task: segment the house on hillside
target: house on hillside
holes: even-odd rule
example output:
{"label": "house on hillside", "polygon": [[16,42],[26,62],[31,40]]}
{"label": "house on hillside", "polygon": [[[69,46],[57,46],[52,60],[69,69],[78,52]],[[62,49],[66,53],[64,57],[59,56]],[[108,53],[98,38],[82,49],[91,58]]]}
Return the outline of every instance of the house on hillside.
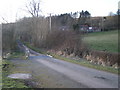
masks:
{"label": "house on hillside", "polygon": [[95,27],[87,25],[80,25],[79,28],[80,26],[79,30],[85,33],[98,32],[102,31],[101,30],[99,27]]}

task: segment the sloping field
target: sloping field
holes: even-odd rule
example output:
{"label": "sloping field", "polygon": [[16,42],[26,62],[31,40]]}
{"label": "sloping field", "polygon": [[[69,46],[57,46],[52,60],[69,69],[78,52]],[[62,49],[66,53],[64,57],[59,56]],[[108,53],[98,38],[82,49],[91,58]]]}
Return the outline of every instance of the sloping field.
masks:
{"label": "sloping field", "polygon": [[109,52],[120,52],[120,51],[118,51],[118,30],[114,30],[114,31],[99,32],[90,33],[85,35],[83,39],[84,42],[87,43],[90,48],[94,50],[104,50]]}

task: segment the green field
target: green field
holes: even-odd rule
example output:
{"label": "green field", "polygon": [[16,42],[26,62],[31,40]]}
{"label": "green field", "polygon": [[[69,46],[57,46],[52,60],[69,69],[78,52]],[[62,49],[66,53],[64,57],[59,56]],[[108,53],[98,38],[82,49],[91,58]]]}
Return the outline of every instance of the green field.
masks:
{"label": "green field", "polygon": [[85,35],[84,36],[83,41],[87,44],[90,49],[97,50],[104,50],[109,52],[120,52],[120,51],[118,51],[118,30],[115,30],[113,31],[99,32],[89,33]]}

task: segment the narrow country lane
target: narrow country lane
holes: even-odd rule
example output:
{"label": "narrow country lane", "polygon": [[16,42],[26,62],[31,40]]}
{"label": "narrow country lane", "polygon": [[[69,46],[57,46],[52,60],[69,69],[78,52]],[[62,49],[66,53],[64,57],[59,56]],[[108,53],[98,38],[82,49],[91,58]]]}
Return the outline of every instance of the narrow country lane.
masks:
{"label": "narrow country lane", "polygon": [[85,67],[75,64],[61,60],[56,59],[45,55],[39,54],[37,52],[37,56],[36,56],[35,52],[31,50],[32,54],[30,54],[29,60],[20,60],[14,59],[16,60],[10,60],[16,65],[17,65],[16,69],[23,70],[32,74],[33,78],[43,87],[48,88],[118,88],[118,75],[106,72],[93,69]]}

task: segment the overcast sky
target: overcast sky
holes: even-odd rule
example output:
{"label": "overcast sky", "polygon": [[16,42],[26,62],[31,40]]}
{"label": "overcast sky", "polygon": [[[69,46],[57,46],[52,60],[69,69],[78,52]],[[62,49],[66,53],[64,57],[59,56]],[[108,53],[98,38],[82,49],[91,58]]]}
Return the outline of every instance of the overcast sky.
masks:
{"label": "overcast sky", "polygon": [[[116,12],[118,8],[118,3],[120,0],[39,0],[41,1],[41,5],[42,15],[46,15],[45,16],[49,14],[50,13],[52,13],[52,15],[64,13],[76,12],[77,11],[88,10],[91,14],[93,16],[106,16],[110,13],[109,12],[117,13]],[[24,17],[26,17],[31,16],[22,9],[25,9],[26,4],[31,0],[1,0],[0,3],[0,24],[3,21],[2,16],[6,21],[11,22],[16,21],[14,20]]]}

